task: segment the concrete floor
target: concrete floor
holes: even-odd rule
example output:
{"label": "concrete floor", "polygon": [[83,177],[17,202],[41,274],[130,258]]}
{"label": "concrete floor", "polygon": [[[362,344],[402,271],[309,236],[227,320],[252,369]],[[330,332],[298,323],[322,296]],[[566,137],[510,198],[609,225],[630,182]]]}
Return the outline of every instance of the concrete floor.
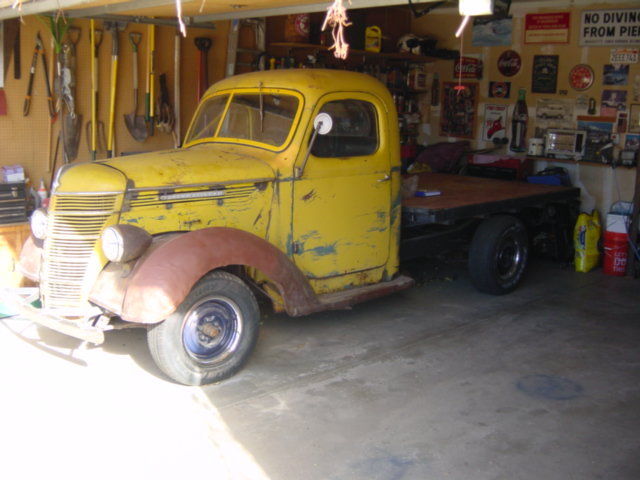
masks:
{"label": "concrete floor", "polygon": [[142,330],[111,332],[103,346],[81,349],[75,341],[16,319],[0,320],[0,408],[0,479],[189,478],[280,480],[531,479],[639,479],[640,473],[640,281],[604,276],[599,270],[582,275],[556,264],[541,263],[531,268],[521,288],[509,296],[493,297],[475,292],[460,265],[432,265],[421,285],[396,295],[358,306],[353,311],[324,313],[297,320],[274,314],[265,318],[256,352],[245,369],[227,382],[201,389],[178,386],[166,381],[152,363]]}

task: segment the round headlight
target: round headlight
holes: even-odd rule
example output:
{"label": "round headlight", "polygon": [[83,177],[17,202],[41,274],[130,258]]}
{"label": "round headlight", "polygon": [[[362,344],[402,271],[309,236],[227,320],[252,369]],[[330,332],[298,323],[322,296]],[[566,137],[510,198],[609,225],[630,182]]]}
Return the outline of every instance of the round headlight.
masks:
{"label": "round headlight", "polygon": [[36,209],[33,213],[31,217],[30,224],[32,233],[34,237],[41,240],[45,238],[47,229],[48,221],[48,217],[46,211],[43,209]]}
{"label": "round headlight", "polygon": [[103,231],[101,239],[103,252],[109,261],[114,262],[127,262],[139,257],[147,249],[151,242],[151,237],[144,229],[130,225],[116,225],[108,227]]}

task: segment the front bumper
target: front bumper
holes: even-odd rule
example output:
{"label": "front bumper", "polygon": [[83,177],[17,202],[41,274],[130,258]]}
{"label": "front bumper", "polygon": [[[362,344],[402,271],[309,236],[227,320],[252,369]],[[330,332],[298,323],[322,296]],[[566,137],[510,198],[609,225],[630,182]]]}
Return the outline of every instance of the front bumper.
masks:
{"label": "front bumper", "polygon": [[43,326],[63,334],[98,345],[104,342],[104,331],[93,324],[101,313],[101,309],[95,308],[78,317],[68,318],[34,307],[31,303],[39,298],[39,288],[1,288],[0,293],[0,298],[6,306],[18,315],[28,319],[39,325]]}

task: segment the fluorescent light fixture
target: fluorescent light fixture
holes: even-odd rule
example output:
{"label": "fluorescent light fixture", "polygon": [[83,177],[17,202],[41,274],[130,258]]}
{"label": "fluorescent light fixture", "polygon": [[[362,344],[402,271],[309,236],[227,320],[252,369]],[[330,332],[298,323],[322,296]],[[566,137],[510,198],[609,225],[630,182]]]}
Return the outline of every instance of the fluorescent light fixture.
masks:
{"label": "fluorescent light fixture", "polygon": [[460,15],[465,16],[473,16],[492,15],[494,6],[494,0],[459,0],[459,11]]}

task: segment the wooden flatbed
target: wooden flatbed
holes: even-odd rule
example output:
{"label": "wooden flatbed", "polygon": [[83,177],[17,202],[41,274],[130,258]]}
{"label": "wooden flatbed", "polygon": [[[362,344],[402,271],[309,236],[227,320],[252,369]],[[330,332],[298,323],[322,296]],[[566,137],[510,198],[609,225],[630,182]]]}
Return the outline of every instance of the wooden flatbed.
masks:
{"label": "wooden flatbed", "polygon": [[581,191],[574,187],[560,187],[475,177],[436,173],[420,173],[418,183],[418,189],[435,190],[441,192],[438,196],[404,198],[402,202],[403,208],[403,220],[411,226],[444,223],[474,217],[491,215],[496,213],[517,212],[523,208],[541,206],[548,203],[578,200]]}

